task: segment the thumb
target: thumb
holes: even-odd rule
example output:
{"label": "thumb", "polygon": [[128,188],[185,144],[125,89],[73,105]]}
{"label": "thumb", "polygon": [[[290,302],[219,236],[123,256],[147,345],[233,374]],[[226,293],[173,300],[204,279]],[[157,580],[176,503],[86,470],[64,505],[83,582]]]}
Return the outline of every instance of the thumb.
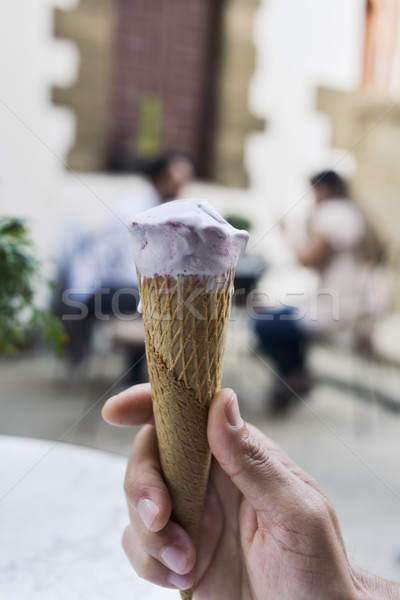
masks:
{"label": "thumb", "polygon": [[231,390],[227,389],[217,392],[210,407],[208,423],[208,439],[213,455],[222,468],[241,492],[257,511],[267,510],[274,503],[286,504],[288,485],[290,478],[290,473],[276,457],[276,446],[257,429],[246,424],[240,415],[236,394]]}

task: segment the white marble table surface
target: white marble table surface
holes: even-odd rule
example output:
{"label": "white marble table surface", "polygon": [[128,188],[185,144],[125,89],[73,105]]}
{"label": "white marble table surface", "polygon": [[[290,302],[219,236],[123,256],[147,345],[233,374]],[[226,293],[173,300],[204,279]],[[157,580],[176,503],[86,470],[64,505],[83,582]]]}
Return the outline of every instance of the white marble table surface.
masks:
{"label": "white marble table surface", "polygon": [[77,446],[27,438],[0,436],[0,598],[6,600],[148,600],[179,599],[179,592],[160,588],[143,581],[132,570],[121,548],[122,533],[127,521],[127,512],[122,488],[126,459],[119,456]]}

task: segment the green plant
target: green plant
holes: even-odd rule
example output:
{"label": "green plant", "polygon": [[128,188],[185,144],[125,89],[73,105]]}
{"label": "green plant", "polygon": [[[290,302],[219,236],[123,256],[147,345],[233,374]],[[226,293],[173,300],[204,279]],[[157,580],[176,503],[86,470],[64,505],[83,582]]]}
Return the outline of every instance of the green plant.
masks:
{"label": "green plant", "polygon": [[30,334],[40,327],[45,338],[51,342],[57,355],[62,354],[63,344],[65,340],[65,334],[61,322],[48,311],[37,308],[34,303],[34,289],[39,276],[39,262],[34,256],[33,245],[27,228],[23,220],[4,216],[0,220],[0,354],[14,354],[18,348],[28,340]]}
{"label": "green plant", "polygon": [[229,223],[234,227],[238,229],[241,229],[249,231],[252,229],[252,224],[250,220],[240,215],[232,214],[228,214],[230,215],[225,216],[225,220]]}

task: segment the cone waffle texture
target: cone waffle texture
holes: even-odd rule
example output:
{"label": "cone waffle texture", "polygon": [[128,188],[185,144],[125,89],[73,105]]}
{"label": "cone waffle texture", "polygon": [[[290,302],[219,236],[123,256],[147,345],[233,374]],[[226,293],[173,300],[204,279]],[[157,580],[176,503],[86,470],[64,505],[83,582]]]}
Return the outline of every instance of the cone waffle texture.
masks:
{"label": "cone waffle texture", "polygon": [[[146,351],[162,471],[172,498],[173,519],[184,527],[196,547],[198,547],[211,456],[207,438],[207,422],[209,405],[213,396],[220,385],[227,326],[229,318],[233,274],[230,270],[221,278],[209,278],[190,276],[139,278],[139,284],[146,340]],[[193,593],[189,590],[180,592],[183,600],[190,600]]]}

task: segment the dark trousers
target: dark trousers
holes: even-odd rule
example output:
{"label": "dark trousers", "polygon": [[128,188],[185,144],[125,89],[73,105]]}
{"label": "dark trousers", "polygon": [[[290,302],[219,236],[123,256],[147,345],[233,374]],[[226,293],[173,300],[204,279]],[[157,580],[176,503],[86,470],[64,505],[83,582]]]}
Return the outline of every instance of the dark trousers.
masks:
{"label": "dark trousers", "polygon": [[[89,353],[93,327],[97,321],[107,320],[111,316],[117,318],[119,314],[125,316],[136,313],[139,296],[137,290],[131,290],[135,293],[128,292],[122,293],[116,289],[108,289],[106,293],[104,289],[100,294],[94,294],[87,298],[82,299],[78,294],[70,294],[71,304],[64,304],[62,318],[69,340],[67,347],[67,355],[71,362],[77,366]],[[135,352],[128,352],[126,367],[127,371],[126,382],[131,384],[136,383],[141,379],[142,363],[142,355]]]}
{"label": "dark trousers", "polygon": [[297,310],[293,308],[287,308],[280,310],[270,310],[266,309],[259,313],[255,322],[255,330],[259,338],[262,349],[274,362],[280,375],[285,376],[300,370],[304,368],[308,340],[304,333],[297,326],[297,319],[296,321]]}

